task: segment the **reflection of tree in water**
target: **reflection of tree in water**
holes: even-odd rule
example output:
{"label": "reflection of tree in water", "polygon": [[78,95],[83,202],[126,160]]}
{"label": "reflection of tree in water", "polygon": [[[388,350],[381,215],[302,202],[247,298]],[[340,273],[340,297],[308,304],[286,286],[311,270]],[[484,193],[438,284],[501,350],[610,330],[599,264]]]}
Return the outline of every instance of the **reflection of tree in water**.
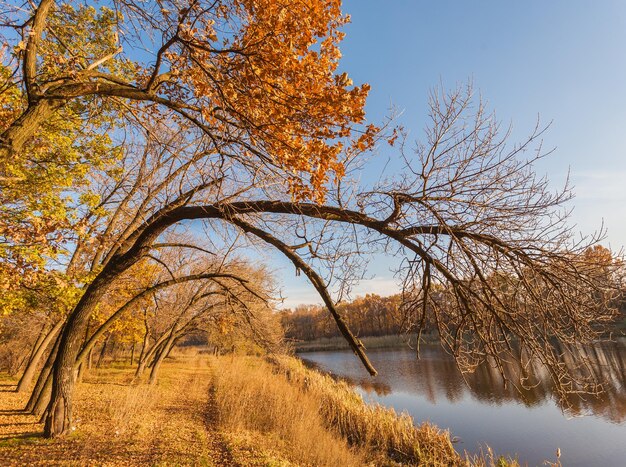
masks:
{"label": "reflection of tree in water", "polygon": [[564,359],[568,365],[574,365],[581,373],[590,372],[601,378],[603,382],[603,392],[597,397],[588,396],[584,397],[572,397],[568,399],[569,406],[568,413],[575,415],[591,413],[616,423],[620,423],[626,420],[626,346],[616,343],[610,343],[596,346],[573,349],[568,349],[564,353]]}
{"label": "reflection of tree in water", "polygon": [[[361,387],[367,393],[385,396],[395,391],[411,392],[425,398],[435,405],[438,398],[444,397],[451,402],[459,402],[469,393],[473,399],[492,405],[503,405],[511,402],[520,403],[533,408],[553,398],[567,415],[574,416],[585,414],[594,414],[615,423],[626,421],[626,346],[622,343],[604,343],[589,347],[562,347],[558,349],[562,356],[562,362],[572,373],[582,377],[593,375],[599,376],[604,381],[602,394],[598,396],[586,394],[573,394],[564,399],[559,399],[554,393],[550,376],[546,369],[535,361],[524,361],[523,371],[519,364],[509,363],[505,365],[504,372],[509,382],[505,385],[502,377],[495,365],[481,364],[473,373],[462,375],[457,368],[452,357],[445,353],[439,345],[423,345],[418,361],[413,352],[371,352],[370,357],[381,373],[375,378],[367,377],[357,364],[337,367],[335,371],[347,382]],[[320,367],[310,362],[306,362],[309,366]],[[337,359],[345,364],[346,359]]]}
{"label": "reflection of tree in water", "polygon": [[388,395],[392,392],[391,387],[387,384],[381,381],[375,380],[371,378],[364,378],[357,382],[352,382],[362,388],[366,393],[370,394],[373,392],[378,396],[384,396]]}
{"label": "reflection of tree in water", "polygon": [[[435,403],[438,396],[444,395],[449,401],[457,401],[463,397],[464,392],[468,391],[477,400],[491,404],[499,405],[513,401],[523,404],[528,407],[540,405],[550,398],[554,398],[559,406],[566,414],[574,416],[592,413],[613,422],[620,423],[626,420],[626,346],[618,343],[604,343],[589,347],[563,347],[559,349],[562,355],[562,363],[574,374],[581,377],[594,375],[603,382],[601,394],[596,395],[572,393],[563,400],[554,395],[553,386],[548,373],[544,366],[535,361],[526,361],[523,368],[519,364],[511,362],[505,365],[504,372],[508,381],[506,385],[500,373],[494,365],[482,364],[472,373],[461,375],[451,358],[440,350],[431,350],[440,358],[430,358],[413,362],[412,381],[407,383],[406,378],[390,377],[394,380],[402,379],[401,386],[415,391]],[[400,366],[404,369],[409,362],[404,360]]]}

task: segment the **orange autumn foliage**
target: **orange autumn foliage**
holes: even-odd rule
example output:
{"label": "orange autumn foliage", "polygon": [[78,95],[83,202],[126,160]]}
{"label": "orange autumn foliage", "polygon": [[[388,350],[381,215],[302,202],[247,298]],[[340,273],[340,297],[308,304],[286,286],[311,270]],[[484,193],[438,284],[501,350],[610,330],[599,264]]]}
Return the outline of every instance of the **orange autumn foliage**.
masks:
{"label": "orange autumn foliage", "polygon": [[364,122],[364,106],[370,85],[354,86],[346,74],[336,74],[341,54],[338,47],[344,35],[339,29],[350,20],[340,12],[341,1],[240,0],[222,3],[208,12],[198,13],[191,11],[179,30],[180,41],[184,46],[167,54],[171,69],[186,87],[192,89],[201,108],[201,114],[208,127],[226,141],[230,138],[243,146],[248,155],[268,160],[288,172],[289,190],[295,198],[323,201],[326,184],[331,176],[341,178],[344,171],[341,159],[342,151],[365,150],[372,146],[377,128],[371,125],[362,130],[360,137],[354,138],[355,125]]}

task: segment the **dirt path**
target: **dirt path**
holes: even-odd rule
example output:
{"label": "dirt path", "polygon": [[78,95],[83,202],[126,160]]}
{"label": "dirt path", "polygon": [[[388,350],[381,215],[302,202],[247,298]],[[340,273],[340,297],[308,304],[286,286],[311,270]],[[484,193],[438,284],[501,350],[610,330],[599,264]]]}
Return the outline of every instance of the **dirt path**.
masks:
{"label": "dirt path", "polygon": [[97,375],[88,377],[77,388],[75,407],[75,429],[69,437],[61,440],[48,440],[41,437],[42,427],[35,417],[18,413],[28,396],[11,392],[15,387],[7,384],[0,386],[0,465],[172,465],[236,466],[241,464],[234,461],[224,437],[216,427],[217,413],[210,396],[211,371],[205,359],[195,359],[191,361],[168,362],[163,366],[159,383],[152,387],[144,385],[134,386],[130,384],[131,374],[130,370],[103,370]]}

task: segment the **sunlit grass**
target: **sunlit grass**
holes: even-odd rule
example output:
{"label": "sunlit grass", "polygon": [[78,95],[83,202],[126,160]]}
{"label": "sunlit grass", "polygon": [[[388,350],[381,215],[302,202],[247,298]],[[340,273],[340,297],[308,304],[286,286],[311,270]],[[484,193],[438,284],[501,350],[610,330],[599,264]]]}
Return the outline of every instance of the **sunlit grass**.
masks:
{"label": "sunlit grass", "polygon": [[[325,466],[474,465],[482,467],[518,467],[517,461],[495,455],[489,448],[479,455],[462,457],[454,450],[449,433],[429,424],[414,426],[412,417],[377,405],[369,405],[347,384],[306,368],[298,359],[282,356],[269,359],[240,356],[209,357],[178,354],[177,359],[169,359],[164,363],[157,385],[132,384],[132,367],[93,369],[77,387],[72,435],[65,439],[46,440],[41,437],[42,427],[33,416],[12,415],[0,445],[0,458],[33,463],[67,462],[77,464],[138,465],[171,464],[268,466]],[[7,392],[3,410],[21,407],[27,395]]]}
{"label": "sunlit grass", "polygon": [[397,414],[394,410],[375,404],[365,404],[361,397],[345,383],[335,381],[330,377],[308,369],[298,360],[286,357],[272,359],[276,369],[288,378],[292,384],[296,384],[319,401],[320,412],[325,420],[326,425],[339,433],[353,445],[360,446],[367,449],[371,452],[382,453],[388,458],[402,463],[426,465],[457,465],[463,463],[451,444],[449,433],[427,423],[416,427],[411,417],[406,414]]}
{"label": "sunlit grass", "polygon": [[284,453],[295,465],[344,466],[355,466],[364,465],[365,459],[363,454],[349,447],[347,442],[338,435],[327,429],[320,408],[321,401],[313,394],[289,382],[284,375],[274,373],[272,366],[257,358],[229,357],[220,357],[213,360],[215,368],[215,401],[220,415],[219,421],[223,429],[233,432],[249,431],[264,434],[267,443],[271,444]]}

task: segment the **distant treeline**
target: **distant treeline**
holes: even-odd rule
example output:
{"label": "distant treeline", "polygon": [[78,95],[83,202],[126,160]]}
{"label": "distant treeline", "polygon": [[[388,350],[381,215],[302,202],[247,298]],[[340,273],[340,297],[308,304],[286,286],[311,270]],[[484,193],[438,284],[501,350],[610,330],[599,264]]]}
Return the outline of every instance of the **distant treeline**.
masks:
{"label": "distant treeline", "polygon": [[[407,320],[406,310],[401,310],[402,299],[401,294],[384,297],[374,294],[367,295],[339,305],[339,310],[353,332],[357,337],[395,335],[416,331]],[[286,338],[297,341],[312,341],[317,339],[337,337],[341,335],[334,321],[324,305],[300,305],[293,309],[281,310],[280,315]],[[622,297],[616,298],[618,302],[617,307],[622,314],[617,319],[612,329],[620,335],[626,335],[626,291]],[[425,323],[425,332],[434,332],[433,325],[429,320]]]}
{"label": "distant treeline", "polygon": [[[401,302],[400,294],[384,297],[373,294],[369,294],[338,306],[339,311],[347,322],[351,330],[358,336],[376,336],[398,334],[404,331],[404,322],[400,308]],[[281,319],[287,338],[302,341],[309,341],[321,338],[326,338],[340,336],[340,332],[327,309],[321,305],[300,305],[293,310],[288,309],[281,312]]]}

